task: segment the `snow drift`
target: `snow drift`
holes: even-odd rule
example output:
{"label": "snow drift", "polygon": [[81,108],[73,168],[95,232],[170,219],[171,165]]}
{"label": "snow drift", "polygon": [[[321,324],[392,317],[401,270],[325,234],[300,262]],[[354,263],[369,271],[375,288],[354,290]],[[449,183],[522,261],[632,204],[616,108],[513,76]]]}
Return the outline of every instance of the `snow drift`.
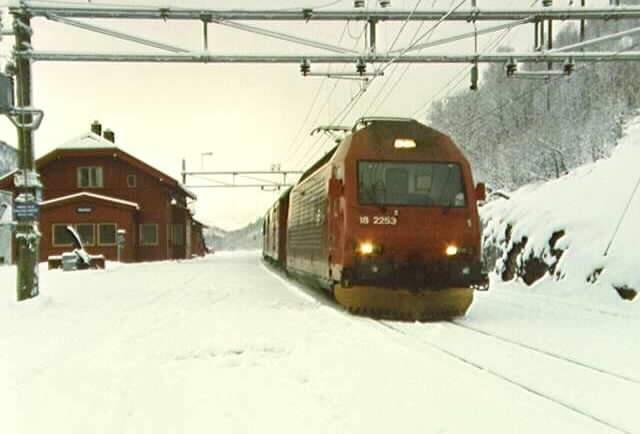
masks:
{"label": "snow drift", "polygon": [[553,283],[554,287],[575,290],[582,288],[598,289],[595,293],[620,300],[619,296],[629,299],[640,289],[640,274],[637,269],[640,264],[640,190],[638,186],[640,182],[640,115],[628,123],[623,137],[610,157],[581,167],[558,179],[549,182],[525,186],[513,193],[510,198],[493,201],[482,208],[481,215],[485,228],[484,232],[485,250],[496,257],[496,272],[502,281],[519,279],[528,284]]}

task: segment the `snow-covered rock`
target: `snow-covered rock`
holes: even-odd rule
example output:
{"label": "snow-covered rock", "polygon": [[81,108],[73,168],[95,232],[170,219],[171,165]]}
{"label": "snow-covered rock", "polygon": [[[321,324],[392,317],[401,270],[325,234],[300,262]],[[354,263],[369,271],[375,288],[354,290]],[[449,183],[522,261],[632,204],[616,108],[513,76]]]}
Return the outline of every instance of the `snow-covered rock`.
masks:
{"label": "snow-covered rock", "polygon": [[640,116],[627,123],[625,133],[611,157],[583,166],[556,180],[544,183],[526,186],[514,192],[509,199],[501,199],[491,202],[482,208],[481,214],[485,227],[485,245],[497,251],[496,271],[503,280],[521,279],[528,283],[553,282],[555,286],[575,290],[595,287],[619,300],[614,289],[626,296],[634,295],[626,290],[640,290],[640,274],[637,269],[640,262],[640,187]]}

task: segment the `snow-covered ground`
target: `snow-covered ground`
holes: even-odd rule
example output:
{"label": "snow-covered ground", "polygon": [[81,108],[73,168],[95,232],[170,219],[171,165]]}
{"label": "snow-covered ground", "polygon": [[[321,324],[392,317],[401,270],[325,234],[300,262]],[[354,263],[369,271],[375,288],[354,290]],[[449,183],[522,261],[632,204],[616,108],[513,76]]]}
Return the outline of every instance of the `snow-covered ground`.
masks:
{"label": "snow-covered ground", "polygon": [[640,313],[636,310],[597,307],[576,296],[522,291],[522,286],[498,284],[478,297],[468,316],[453,323],[418,324],[383,322],[351,316],[331,304],[326,298],[288,281],[262,265],[258,253],[219,254],[195,261],[129,265],[109,264],[107,271],[42,272],[42,296],[19,304],[14,301],[15,267],[0,267],[0,433],[290,433],[387,433],[400,432],[451,433],[489,432],[494,433],[581,433],[640,432],[636,406],[640,390]]}
{"label": "snow-covered ground", "polygon": [[[519,262],[532,256],[540,258],[550,266],[557,262],[550,245],[553,233],[564,233],[555,244],[555,249],[563,251],[553,276],[548,275],[537,283],[548,291],[583,291],[582,297],[590,297],[594,303],[612,305],[623,304],[613,287],[640,290],[640,274],[638,268],[640,257],[640,174],[638,167],[640,160],[640,116],[628,122],[624,135],[611,157],[584,166],[554,181],[526,186],[514,192],[509,200],[502,199],[491,202],[482,209],[482,216],[487,225],[485,235],[489,241],[504,246],[506,252],[526,237],[527,242],[518,258]],[[628,306],[633,311],[638,306]]]}

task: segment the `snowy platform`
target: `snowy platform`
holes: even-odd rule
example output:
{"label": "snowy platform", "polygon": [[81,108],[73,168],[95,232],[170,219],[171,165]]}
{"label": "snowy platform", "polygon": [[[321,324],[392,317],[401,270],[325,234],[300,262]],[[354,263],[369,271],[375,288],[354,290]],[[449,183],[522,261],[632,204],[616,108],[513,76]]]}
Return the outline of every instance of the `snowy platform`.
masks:
{"label": "snowy platform", "polygon": [[336,308],[323,297],[287,281],[262,265],[258,253],[217,254],[200,260],[130,265],[110,264],[107,270],[67,273],[42,270],[42,296],[20,304],[14,301],[15,267],[0,268],[0,433],[27,433],[368,433],[420,432],[425,433],[539,433],[546,432],[585,433],[640,432],[635,402],[640,394],[640,309],[601,307],[562,293],[527,292],[519,285],[501,285],[479,295],[468,316],[453,323],[416,324],[384,322],[354,317]]}

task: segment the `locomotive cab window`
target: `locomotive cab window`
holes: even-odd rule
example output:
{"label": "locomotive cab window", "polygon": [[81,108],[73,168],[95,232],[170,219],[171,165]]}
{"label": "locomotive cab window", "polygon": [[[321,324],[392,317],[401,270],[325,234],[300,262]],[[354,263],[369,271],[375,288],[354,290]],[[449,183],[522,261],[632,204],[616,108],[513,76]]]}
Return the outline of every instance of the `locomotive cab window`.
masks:
{"label": "locomotive cab window", "polygon": [[466,199],[461,169],[459,165],[454,163],[416,163],[359,161],[358,166],[359,192],[359,201],[361,205],[423,206],[451,208],[456,207],[466,207]]}

